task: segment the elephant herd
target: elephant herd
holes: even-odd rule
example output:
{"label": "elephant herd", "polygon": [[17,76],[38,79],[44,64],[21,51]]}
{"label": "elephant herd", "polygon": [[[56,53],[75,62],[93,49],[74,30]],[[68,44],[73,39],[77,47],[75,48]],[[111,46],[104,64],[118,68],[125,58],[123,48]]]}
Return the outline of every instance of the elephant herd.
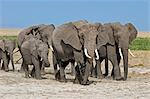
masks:
{"label": "elephant herd", "polygon": [[[48,25],[42,24],[34,26],[27,28],[20,32],[17,38],[18,42],[18,47],[20,52],[22,56],[22,62],[21,66],[22,70],[24,70],[26,78],[33,77],[37,79],[41,79],[41,75],[44,71],[44,68],[50,66],[49,59],[48,61],[49,48],[51,49],[52,53],[55,79],[62,82],[66,82],[65,69],[68,64],[71,63],[71,74],[76,76],[75,77],[74,83],[78,83],[84,85],[90,84],[90,81],[87,79],[91,76],[98,78],[103,78],[108,75],[108,59],[112,64],[113,68],[111,74],[114,80],[126,80],[128,73],[128,56],[129,44],[135,39],[137,35],[137,31],[134,25],[130,23],[122,24],[118,22],[100,24],[102,23],[90,23],[84,20],[78,20],[80,21],[71,22],[60,25],[56,27],[52,24]],[[9,60],[11,60],[14,71],[13,55],[13,51],[15,48],[15,43],[12,41],[0,40],[0,59],[3,59],[2,68],[6,71],[8,71]],[[124,74],[122,78],[121,73],[119,64],[121,59],[121,54],[123,58]],[[104,59],[105,63],[105,74],[102,74],[101,63]],[[28,65],[33,65],[33,68],[30,73],[29,71]],[[9,50],[10,45],[11,47],[10,53]]]}

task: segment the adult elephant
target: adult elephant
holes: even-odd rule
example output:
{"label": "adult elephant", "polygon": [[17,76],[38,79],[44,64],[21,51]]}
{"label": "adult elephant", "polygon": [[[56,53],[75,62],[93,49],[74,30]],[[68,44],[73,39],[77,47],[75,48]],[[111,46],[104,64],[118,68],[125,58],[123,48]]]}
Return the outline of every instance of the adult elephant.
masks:
{"label": "adult elephant", "polygon": [[[124,73],[124,80],[128,79],[127,78],[128,72],[128,53],[129,45],[136,37],[138,32],[137,31],[134,25],[130,23],[128,23],[124,25],[123,25],[118,22],[114,23],[110,23],[104,24],[111,27],[113,31],[113,32],[113,36],[116,48],[116,52],[118,63],[119,64],[121,59],[121,55],[120,55],[122,52],[123,57]],[[105,68],[106,76],[108,73],[108,64],[107,64]],[[115,72],[114,69],[113,67],[112,75],[114,75]],[[111,34],[108,35],[111,35],[112,33],[111,31],[107,32]],[[108,60],[107,61],[106,63],[108,63]]]}
{"label": "adult elephant", "polygon": [[[103,78],[103,75],[101,69],[101,63],[105,58],[105,63],[106,67],[108,64],[108,60],[110,60],[112,64],[114,69],[114,73],[113,78],[116,80],[122,80],[121,74],[117,59],[116,49],[114,36],[112,28],[109,24],[105,24],[101,26],[102,27],[98,29],[99,33],[97,37],[97,46],[98,50],[99,58],[100,59],[96,60],[96,66],[93,72],[95,73],[97,78]],[[106,70],[105,72],[107,72]]]}
{"label": "adult elephant", "polygon": [[[96,38],[98,34],[98,28],[102,25],[98,24],[89,24],[83,25],[79,28],[77,28],[71,23],[68,23],[61,25],[56,28],[53,33],[52,40],[54,52],[54,54],[58,63],[60,67],[60,69],[58,73],[57,74],[60,72],[60,77],[57,77],[56,75],[56,79],[58,79],[61,81],[66,81],[66,79],[64,71],[65,67],[66,67],[70,60],[74,59],[77,63],[77,65],[82,65],[85,63],[86,65],[85,72],[82,82],[81,80],[81,84],[88,84],[88,79],[90,71],[93,61],[93,59],[95,59],[95,52],[97,53],[96,44]],[[86,62],[84,62],[84,58],[83,54],[85,54],[86,58]],[[97,59],[99,57],[97,56],[96,56]]]}
{"label": "adult elephant", "polygon": [[36,38],[31,35],[28,35],[30,36],[26,39],[27,40],[23,42],[21,48],[20,48],[22,52],[23,62],[23,64],[22,65],[25,71],[25,77],[29,78],[27,77],[29,77],[28,65],[32,65],[34,66],[31,73],[31,76],[36,78],[37,79],[41,79],[41,72],[40,72],[42,64],[43,64],[47,67],[49,67],[48,54],[49,50],[48,52],[48,45],[44,42]]}
{"label": "adult elephant", "polygon": [[4,71],[9,71],[9,69],[8,67],[10,60],[13,68],[13,72],[15,70],[14,67],[13,56],[13,52],[16,47],[16,43],[15,40],[0,40],[0,63],[2,58],[3,61],[2,65],[2,69],[6,70]]}

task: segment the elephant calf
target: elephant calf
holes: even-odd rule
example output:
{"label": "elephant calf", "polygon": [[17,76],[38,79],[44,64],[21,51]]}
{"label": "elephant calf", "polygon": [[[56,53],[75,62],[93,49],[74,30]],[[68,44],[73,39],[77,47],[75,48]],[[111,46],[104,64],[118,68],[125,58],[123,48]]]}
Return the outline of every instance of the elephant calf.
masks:
{"label": "elephant calf", "polygon": [[14,72],[14,67],[13,56],[13,52],[16,47],[16,42],[11,40],[0,40],[0,63],[1,65],[1,60],[3,60],[2,66],[1,69],[5,70],[7,73],[9,70],[8,66],[10,61],[10,59],[12,64],[13,70]]}
{"label": "elephant calf", "polygon": [[28,78],[29,78],[29,76],[28,65],[32,65],[34,66],[31,73],[31,76],[36,78],[37,79],[41,79],[41,68],[43,64],[47,67],[51,66],[49,65],[48,56],[48,45],[40,40],[36,38],[32,37],[28,39],[29,40],[24,41],[21,47],[22,55],[23,59],[23,63],[22,65],[25,71],[25,77]]}

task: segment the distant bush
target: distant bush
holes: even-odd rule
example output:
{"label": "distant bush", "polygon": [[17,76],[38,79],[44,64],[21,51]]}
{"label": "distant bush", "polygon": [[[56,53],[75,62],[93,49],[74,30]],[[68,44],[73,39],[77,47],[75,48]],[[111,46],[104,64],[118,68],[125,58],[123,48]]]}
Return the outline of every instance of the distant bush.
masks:
{"label": "distant bush", "polygon": [[5,39],[8,40],[6,39],[11,40],[17,40],[17,36],[0,36],[0,39]]}
{"label": "distant bush", "polygon": [[135,39],[129,47],[131,50],[150,50],[150,38],[149,37],[143,38],[138,37],[138,38]]}

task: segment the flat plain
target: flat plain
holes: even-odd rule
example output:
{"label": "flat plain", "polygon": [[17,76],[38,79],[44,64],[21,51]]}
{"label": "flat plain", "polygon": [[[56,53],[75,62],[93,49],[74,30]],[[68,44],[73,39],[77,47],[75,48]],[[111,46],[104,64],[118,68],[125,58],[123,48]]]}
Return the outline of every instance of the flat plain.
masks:
{"label": "flat plain", "polygon": [[[133,57],[129,55],[129,73],[128,80],[126,81],[117,81],[113,80],[110,76],[110,72],[108,77],[103,79],[99,79],[90,77],[89,81],[95,81],[90,85],[86,86],[75,84],[73,84],[73,82],[74,76],[70,76],[70,65],[66,68],[67,80],[68,78],[67,83],[65,83],[59,82],[54,79],[51,52],[50,50],[49,59],[51,66],[48,68],[46,68],[46,75],[42,75],[43,79],[41,80],[37,80],[32,78],[26,79],[28,78],[24,78],[24,73],[21,73],[17,70],[19,70],[21,65],[21,61],[20,59],[19,63],[15,64],[15,72],[12,71],[6,72],[0,70],[0,98],[3,99],[56,99],[107,99],[149,99],[150,95],[150,51],[135,51],[131,50],[135,56],[136,57]],[[0,29],[0,36],[16,36],[22,30],[20,29]],[[150,33],[139,32],[138,37],[150,37]],[[15,53],[17,54],[14,54],[15,60],[14,58],[15,63],[20,57],[20,53]],[[121,70],[123,73],[122,60],[121,62]],[[110,66],[109,71],[111,71],[112,67],[110,63]],[[104,70],[104,63],[102,63],[102,66]],[[9,66],[11,71],[11,65],[11,63]]]}

